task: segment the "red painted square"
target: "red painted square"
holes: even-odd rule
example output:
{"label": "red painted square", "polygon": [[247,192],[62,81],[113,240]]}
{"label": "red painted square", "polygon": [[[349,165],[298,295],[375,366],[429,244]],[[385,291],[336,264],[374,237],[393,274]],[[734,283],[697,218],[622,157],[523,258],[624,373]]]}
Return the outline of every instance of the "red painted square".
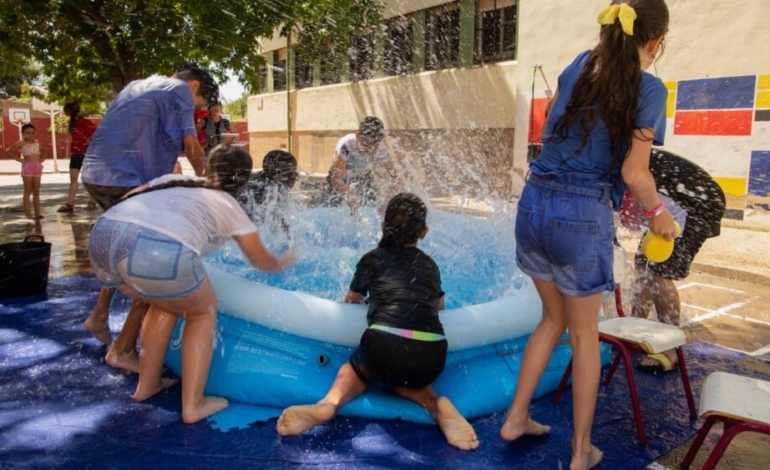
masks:
{"label": "red painted square", "polygon": [[528,134],[528,141],[531,143],[541,143],[541,135],[543,127],[546,121],[545,112],[546,106],[550,99],[548,98],[536,98],[531,101],[530,118],[528,124],[531,123]]}
{"label": "red painted square", "polygon": [[677,111],[675,115],[674,132],[675,135],[750,136],[752,130],[753,110],[709,110],[705,111]]}

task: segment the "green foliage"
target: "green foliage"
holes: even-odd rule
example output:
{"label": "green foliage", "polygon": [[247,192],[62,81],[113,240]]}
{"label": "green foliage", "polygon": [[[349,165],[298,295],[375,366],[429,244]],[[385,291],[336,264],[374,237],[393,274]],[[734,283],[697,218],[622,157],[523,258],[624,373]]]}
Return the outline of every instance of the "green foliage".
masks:
{"label": "green foliage", "polygon": [[264,63],[256,38],[271,37],[276,28],[283,27],[282,34],[297,33],[305,55],[310,59],[346,51],[353,32],[380,23],[381,0],[233,0],[226,2],[200,0],[1,0],[0,5],[0,59],[5,62],[6,57],[27,57],[39,64],[51,99],[61,102],[76,99],[87,105],[107,101],[131,81],[154,74],[170,75],[182,61],[195,61],[209,67],[220,80],[224,81],[227,69],[234,70],[239,80],[249,89],[258,89],[260,68]]}
{"label": "green foliage", "polygon": [[241,97],[228,103],[223,103],[223,113],[230,115],[232,120],[240,119],[246,117],[247,111],[247,102],[249,94],[245,92]]}

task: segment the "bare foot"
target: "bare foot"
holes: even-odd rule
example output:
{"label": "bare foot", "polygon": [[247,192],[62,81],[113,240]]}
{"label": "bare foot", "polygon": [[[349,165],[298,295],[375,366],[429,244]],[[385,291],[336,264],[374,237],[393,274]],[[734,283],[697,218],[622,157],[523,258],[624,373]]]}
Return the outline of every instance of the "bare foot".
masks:
{"label": "bare foot", "polygon": [[200,402],[194,406],[186,407],[183,405],[182,419],[187,424],[192,424],[208,417],[218,412],[227,407],[229,403],[225,398],[219,397],[206,397],[204,396]]}
{"label": "bare foot", "polygon": [[141,402],[166,389],[180,382],[178,378],[161,378],[160,382],[151,386],[144,386],[141,382],[137,385],[137,389],[132,397],[136,401]]}
{"label": "bare foot", "polygon": [[570,466],[570,470],[585,470],[592,469],[600,463],[604,455],[597,447],[591,445],[591,450],[587,453],[582,455],[574,454]]}
{"label": "bare foot", "polygon": [[112,350],[115,348],[110,348],[105,357],[105,362],[112,367],[122,369],[139,374],[140,370],[138,354],[134,351],[127,353],[123,353]]}
{"label": "bare foot", "polygon": [[45,215],[43,214],[36,214],[35,217],[35,219],[41,219],[45,218]]}
{"label": "bare foot", "polygon": [[522,424],[513,418],[509,415],[502,427],[500,433],[501,436],[504,440],[511,441],[515,440],[523,435],[541,436],[549,434],[551,430],[550,426],[541,424],[533,420],[528,416],[526,422]]}
{"label": "bare foot", "polygon": [[276,430],[281,436],[298,435],[307,430],[332,419],[336,413],[336,407],[328,403],[320,403],[312,405],[292,406],[284,410],[277,422]]}
{"label": "bare foot", "polygon": [[85,329],[92,333],[95,338],[102,343],[108,346],[112,343],[112,338],[110,330],[106,323],[100,323],[93,320],[90,316],[84,323]]}
{"label": "bare foot", "polygon": [[479,447],[479,442],[476,434],[473,428],[467,420],[461,415],[448,398],[444,397],[439,397],[436,403],[436,420],[445,436],[449,444],[462,450],[472,450]]}
{"label": "bare foot", "polygon": [[25,214],[25,218],[27,219],[31,219],[33,220],[34,218],[31,213],[27,212]]}

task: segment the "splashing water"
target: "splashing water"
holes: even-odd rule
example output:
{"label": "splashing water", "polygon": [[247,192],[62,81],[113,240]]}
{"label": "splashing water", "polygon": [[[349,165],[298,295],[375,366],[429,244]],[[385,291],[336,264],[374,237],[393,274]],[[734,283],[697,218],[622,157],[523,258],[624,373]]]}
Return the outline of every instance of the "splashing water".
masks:
{"label": "splashing water", "polygon": [[[287,249],[289,237],[293,248],[298,254],[297,264],[283,272],[275,274],[265,273],[252,268],[235,243],[230,242],[207,258],[207,262],[225,271],[247,279],[292,291],[302,291],[319,297],[338,301],[343,299],[353,276],[357,262],[363,254],[376,247],[381,235],[380,227],[381,219],[373,208],[363,208],[357,216],[350,216],[349,208],[319,208],[302,211],[291,219],[291,232],[288,237],[279,230],[269,230],[264,226],[260,227],[260,234],[269,250],[279,253]],[[513,225],[514,214],[499,211],[487,218],[451,214],[430,210],[428,218],[429,234],[417,245],[436,261],[441,271],[443,289],[446,293],[446,307],[453,308],[482,303],[516,294],[531,281],[516,268]]]}

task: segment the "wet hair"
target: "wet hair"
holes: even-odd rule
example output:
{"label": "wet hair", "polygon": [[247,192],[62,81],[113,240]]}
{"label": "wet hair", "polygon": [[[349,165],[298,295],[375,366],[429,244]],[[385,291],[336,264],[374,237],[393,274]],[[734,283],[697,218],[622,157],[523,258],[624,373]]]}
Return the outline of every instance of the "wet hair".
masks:
{"label": "wet hair", "polygon": [[200,84],[198,92],[207,102],[210,107],[213,103],[217,103],[219,99],[219,88],[215,80],[209,71],[201,67],[196,63],[185,63],[178,67],[173,76],[175,78],[189,82],[190,81],[197,80]]}
{"label": "wet hair", "polygon": [[218,106],[222,107],[222,103],[219,101],[212,101],[214,102],[209,102],[208,107],[209,111],[212,107],[216,106]]}
{"label": "wet hair", "polygon": [[567,137],[569,126],[579,120],[582,131],[581,145],[576,154],[586,146],[591,132],[600,117],[607,125],[610,136],[613,167],[622,163],[630,149],[629,142],[636,128],[634,122],[636,117],[642,76],[639,48],[668,32],[669,12],[665,0],[613,0],[611,5],[625,3],[634,9],[637,15],[633,25],[633,36],[625,35],[619,20],[611,24],[601,26],[599,43],[590,53],[574,87],[565,111],[557,120],[550,140],[561,141]]}
{"label": "wet hair", "polygon": [[227,144],[220,144],[213,148],[209,154],[207,162],[206,177],[205,181],[188,179],[171,181],[128,195],[125,199],[149,192],[177,187],[204,188],[224,191],[234,197],[238,196],[246,186],[252,170],[253,163],[250,154],[241,147]]}
{"label": "wet hair", "polygon": [[35,126],[34,125],[30,123],[25,123],[27,124],[22,125],[21,130],[22,133],[28,129],[32,128],[30,129],[36,130]]}
{"label": "wet hair", "polygon": [[399,248],[416,243],[426,226],[427,208],[423,201],[413,193],[400,193],[393,197],[389,202],[386,209],[383,224],[383,234],[378,246],[382,248]]}
{"label": "wet hair", "polygon": [[73,101],[65,104],[63,110],[65,114],[69,117],[68,132],[71,134],[74,130],[77,122],[81,116],[80,115],[81,110],[78,101]]}
{"label": "wet hair", "polygon": [[284,150],[272,150],[265,155],[262,162],[263,170],[266,174],[266,176],[271,177],[280,172],[288,170],[296,171],[297,167],[297,160],[292,154]]}
{"label": "wet hair", "polygon": [[372,116],[367,116],[362,119],[359,126],[359,132],[358,130],[359,137],[364,143],[371,144],[378,143],[384,139],[384,124],[379,118]]}

